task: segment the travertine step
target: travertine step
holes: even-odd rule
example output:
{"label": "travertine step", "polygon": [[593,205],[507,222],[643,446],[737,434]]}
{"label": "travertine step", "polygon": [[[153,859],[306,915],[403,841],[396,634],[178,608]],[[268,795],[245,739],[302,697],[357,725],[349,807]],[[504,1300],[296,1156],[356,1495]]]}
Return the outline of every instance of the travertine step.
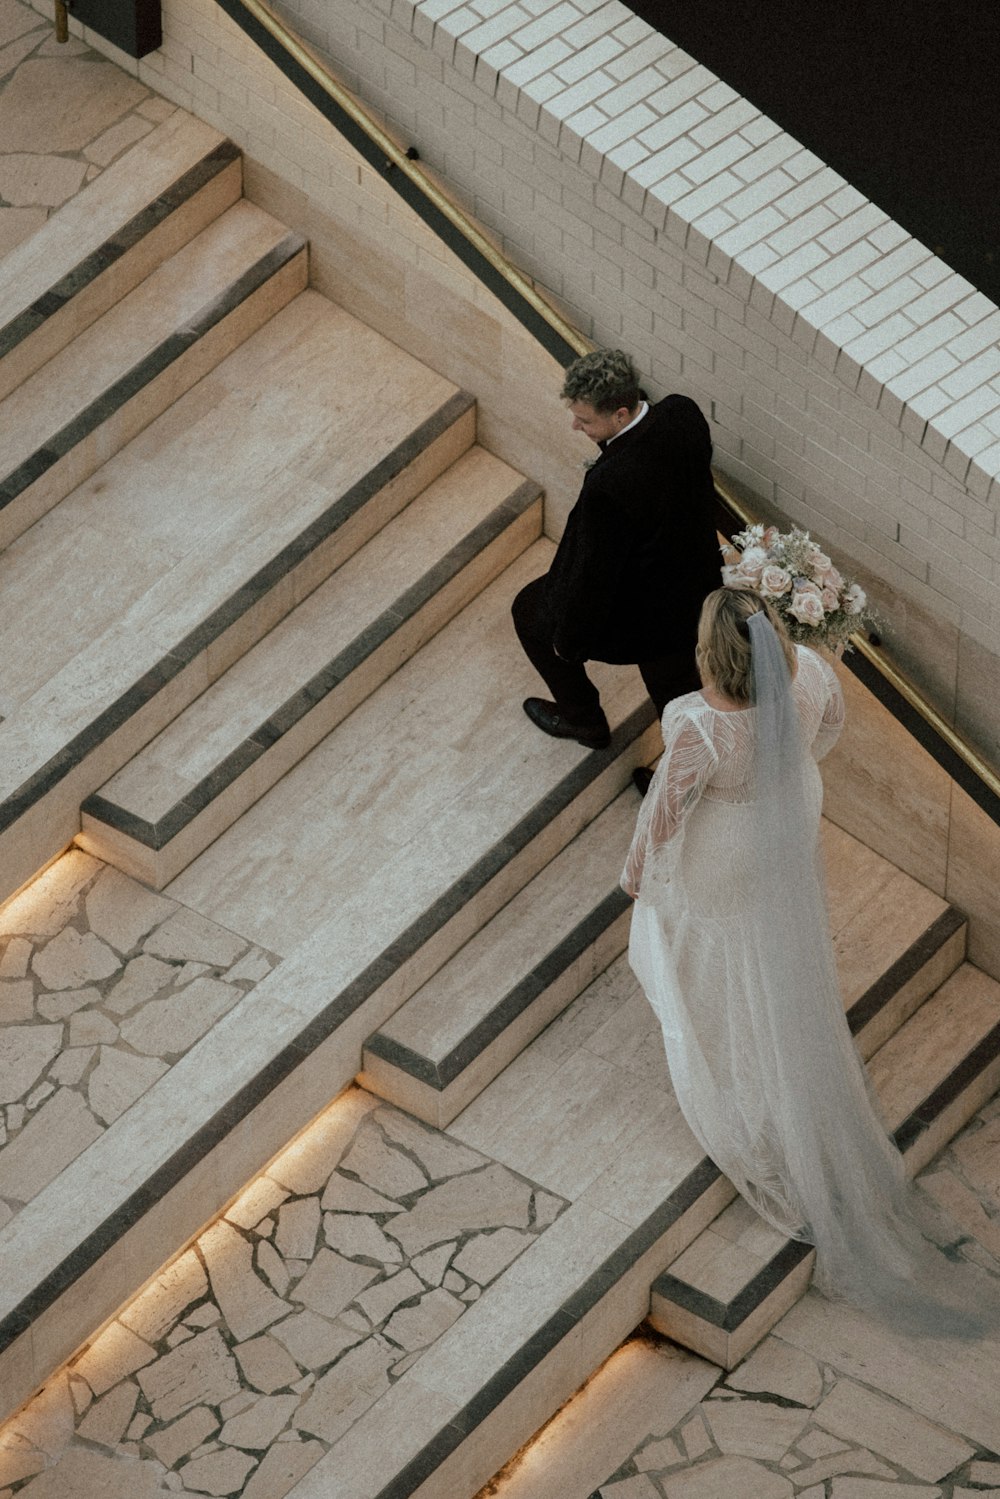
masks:
{"label": "travertine step", "polygon": [[0,400],[210,222],[241,197],[242,165],[238,148],[205,123],[180,110],[155,129],[48,219],[42,228],[5,257],[0,297]]}
{"label": "travertine step", "polygon": [[473,400],[336,306],[308,290],[284,308],[0,556],[0,629],[7,640],[31,639],[33,649],[8,656],[0,696],[0,899],[13,893],[73,839],[80,827],[80,804],[474,441]]}
{"label": "travertine step", "polygon": [[[630,841],[639,802],[631,790],[589,827],[365,1043],[362,1084],[428,1122],[444,1127],[627,943],[630,904],[619,887],[621,852]],[[834,825],[824,823],[824,845],[829,877],[832,929],[848,1020],[865,1055],[870,1055],[942,981],[964,957],[965,923],[945,902]]]}
{"label": "travertine step", "polygon": [[478,446],[464,455],[236,663],[82,807],[81,847],[159,890],[277,781],[541,532],[541,497],[537,487]]}
{"label": "travertine step", "polygon": [[308,266],[304,239],[243,199],[202,230],[0,402],[0,546],[6,546],[69,493],[264,322],[305,288]]}
{"label": "travertine step", "polygon": [[[548,565],[553,545],[539,540],[426,644],[185,870],[163,893],[209,924],[281,960],[180,1054],[162,1052],[171,1036],[136,1041],[155,1050],[167,1067],[135,1101],[0,1229],[0,1254],[9,1270],[0,1289],[0,1387],[15,1404],[72,1351],[357,1074],[364,1040],[571,839],[627,786],[632,766],[655,752],[655,716],[636,672],[603,668],[598,674],[614,736],[610,748],[597,754],[538,733],[519,705],[536,684],[509,622],[513,594]],[[69,1025],[113,1048],[122,1010],[103,996],[109,978]],[[136,889],[118,897],[141,912],[161,897]],[[9,909],[23,909],[27,929],[38,917],[31,890]],[[120,957],[127,962],[145,952],[142,939]],[[128,1016],[124,1040],[141,1024]]]}
{"label": "travertine step", "polygon": [[[869,1071],[910,1176],[920,1171],[1000,1086],[1000,984],[964,962],[870,1060]],[[788,1239],[758,1219],[744,1203],[735,1203],[653,1284],[650,1320],[658,1330],[729,1369],[736,1365],[801,1295],[809,1281],[815,1256],[810,1246]]]}

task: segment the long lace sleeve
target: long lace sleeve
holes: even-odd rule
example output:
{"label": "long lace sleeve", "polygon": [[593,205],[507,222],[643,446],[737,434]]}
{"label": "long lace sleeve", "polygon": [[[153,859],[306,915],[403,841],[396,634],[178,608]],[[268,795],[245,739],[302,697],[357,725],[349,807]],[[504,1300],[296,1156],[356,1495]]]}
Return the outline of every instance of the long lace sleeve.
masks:
{"label": "long lace sleeve", "polygon": [[664,723],[664,752],[642,804],[632,842],[620,882],[625,892],[634,898],[638,895],[647,856],[673,838],[699,797],[718,760],[715,750],[696,723],[681,710],[674,712],[668,707]]}
{"label": "long lace sleeve", "polygon": [[828,663],[821,658],[817,658],[821,669],[826,693],[826,698],[820,723],[812,745],[812,754],[818,762],[833,748],[839,737],[845,720],[845,706],[842,692],[837,676]]}

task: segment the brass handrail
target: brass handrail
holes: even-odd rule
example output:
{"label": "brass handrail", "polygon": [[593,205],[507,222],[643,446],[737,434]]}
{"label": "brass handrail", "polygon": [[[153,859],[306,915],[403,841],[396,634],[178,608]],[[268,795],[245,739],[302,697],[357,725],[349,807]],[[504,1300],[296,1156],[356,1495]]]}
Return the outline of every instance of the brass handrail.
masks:
{"label": "brass handrail", "polygon": [[[396,171],[401,171],[496,272],[567,345],[582,355],[595,347],[580,331],[567,322],[465,214],[367,112],[363,105],[336,80],[321,59],[261,0],[238,0],[240,4],[374,144]],[[951,727],[908,679],[893,666],[881,648],[856,631],[850,638],[851,645],[860,652],[889,684],[996,798],[1000,799],[1000,777],[956,730]],[[727,508],[747,527],[761,518],[750,514],[723,475],[715,474],[716,487]]]}

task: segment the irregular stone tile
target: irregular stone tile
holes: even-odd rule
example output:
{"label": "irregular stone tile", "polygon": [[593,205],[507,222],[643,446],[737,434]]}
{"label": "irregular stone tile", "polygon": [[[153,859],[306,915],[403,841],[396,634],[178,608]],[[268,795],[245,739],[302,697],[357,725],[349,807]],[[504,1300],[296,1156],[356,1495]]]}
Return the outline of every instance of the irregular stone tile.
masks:
{"label": "irregular stone tile", "polygon": [[165,1338],[168,1348],[173,1348],[188,1340],[193,1336],[193,1332],[184,1323],[175,1328]]}
{"label": "irregular stone tile", "polygon": [[395,1109],[384,1108],[377,1111],[373,1118],[389,1138],[413,1153],[432,1181],[442,1180],[458,1174],[477,1169],[485,1164],[487,1159],[478,1152],[454,1140],[440,1131],[424,1125]]}
{"label": "irregular stone tile", "polygon": [[969,1481],[980,1486],[991,1485],[1000,1487],[1000,1462],[983,1461],[979,1460],[971,1463],[968,1475]]}
{"label": "irregular stone tile", "polygon": [[[24,1203],[29,1201],[60,1173],[62,1169],[103,1133],[103,1128],[94,1118],[80,1094],[65,1086],[43,1105],[14,1140],[7,1144],[0,1156],[0,1197]],[[8,1109],[8,1127],[12,1110]]]}
{"label": "irregular stone tile", "polygon": [[7,1026],[18,1022],[31,1020],[34,1014],[34,985],[30,979],[0,980],[0,1026]]}
{"label": "irregular stone tile", "polygon": [[0,1483],[12,1484],[38,1473],[46,1466],[46,1456],[13,1434],[0,1438]]}
{"label": "irregular stone tile", "polygon": [[241,1389],[237,1365],[218,1330],[211,1329],[196,1336],[139,1372],[138,1381],[157,1421],[170,1421],[198,1404],[217,1405]]}
{"label": "irregular stone tile", "polygon": [[87,1090],[90,1107],[99,1119],[108,1124],[125,1112],[167,1070],[167,1065],[155,1058],[135,1056],[112,1047],[101,1046],[100,1059],[89,1079]]}
{"label": "irregular stone tile", "polygon": [[598,1491],[601,1499],[659,1499],[659,1492],[650,1480],[643,1474],[637,1474],[618,1481],[603,1484]]}
{"label": "irregular stone tile", "polygon": [[211,965],[206,963],[188,961],[175,970],[175,987],[179,988],[190,983],[195,979],[211,971]]}
{"label": "irregular stone tile", "polygon": [[719,1499],[723,1496],[743,1496],[748,1499],[791,1499],[793,1489],[789,1478],[765,1468],[753,1460],[738,1456],[725,1456],[703,1462],[664,1478],[663,1483],[666,1499]]}
{"label": "irregular stone tile", "polygon": [[[112,1322],[87,1350],[74,1361],[73,1372],[84,1379],[96,1395],[101,1395],[125,1378],[148,1365],[156,1358],[154,1349],[128,1329],[117,1322]],[[139,1375],[139,1383],[143,1384],[143,1376]]]}
{"label": "irregular stone tile", "polygon": [[75,194],[82,184],[86,168],[84,163],[68,157],[18,153],[0,156],[0,193],[12,206],[32,206],[41,205],[51,208],[59,207]]}
{"label": "irregular stone tile", "polygon": [[88,159],[102,166],[108,165],[118,155],[144,136],[153,128],[151,123],[133,114],[128,116],[106,131],[86,147],[84,153]]}
{"label": "irregular stone tile", "polygon": [[980,1129],[964,1135],[952,1143],[951,1151],[965,1177],[979,1195],[988,1198],[987,1205],[993,1209],[1000,1207],[1000,1118],[989,1121]]}
{"label": "irregular stone tile", "polygon": [[166,998],[151,1000],[140,1010],[124,1021],[121,1028],[121,1039],[138,1051],[158,1056],[178,1055],[184,1053],[226,1013],[240,998],[240,992],[214,978],[200,978],[183,990]]}
{"label": "irregular stone tile", "polygon": [[941,1499],[942,1492],[939,1488],[902,1483],[873,1481],[869,1479],[845,1477],[834,1477],[831,1487],[831,1499]]}
{"label": "irregular stone tile", "polygon": [[328,1213],[323,1216],[323,1232],[328,1246],[348,1258],[372,1260],[385,1265],[399,1263],[402,1257],[399,1247],[395,1242],[389,1239],[372,1219],[366,1215],[353,1213]]}
{"label": "irregular stone tile", "polygon": [[801,1485],[822,1483],[828,1479],[840,1475],[872,1475],[878,1477],[891,1478],[895,1476],[892,1469],[865,1448],[851,1447],[846,1450],[819,1459],[807,1468],[800,1469],[796,1476],[797,1483]]}
{"label": "irregular stone tile", "polygon": [[[236,1395],[231,1397],[222,1403],[219,1409],[220,1414],[225,1421],[240,1414],[254,1404],[258,1397],[255,1392],[248,1390],[242,1390]],[[215,1442],[211,1444],[213,1448],[218,1448],[219,1443]]]}
{"label": "irregular stone tile", "polygon": [[321,1199],[322,1209],[349,1213],[380,1214],[397,1214],[400,1210],[398,1203],[374,1191],[363,1183],[352,1180],[335,1171],[331,1176]]}
{"label": "irregular stone tile", "polygon": [[416,1307],[400,1309],[383,1328],[385,1336],[408,1351],[426,1347],[433,1342],[457,1320],[464,1310],[464,1305],[444,1289],[438,1288],[427,1293]]}
{"label": "irregular stone tile", "polygon": [[414,1257],[411,1261],[411,1268],[428,1284],[433,1286],[440,1285],[447,1270],[450,1259],[458,1244],[452,1241]]}
{"label": "irregular stone tile", "polygon": [[[97,860],[72,847],[67,853],[36,878],[28,888],[9,902],[0,913],[0,936],[11,934],[40,939],[54,936],[67,926],[77,912],[80,893],[104,866]],[[0,114],[9,103],[9,86],[0,97]],[[0,128],[0,140],[4,134]]]}
{"label": "irregular stone tile", "polygon": [[333,1368],[319,1379],[311,1395],[306,1399],[293,1419],[293,1426],[330,1444],[334,1443],[389,1387],[388,1370],[397,1354],[380,1339],[373,1336],[347,1352]]}
{"label": "irregular stone tile", "polygon": [[354,1173],[367,1185],[386,1196],[397,1199],[428,1188],[428,1180],[421,1168],[402,1152],[387,1145],[380,1132],[375,1126],[366,1122],[359,1131],[348,1152],[340,1163],[340,1170]]}
{"label": "irregular stone tile", "polygon": [[952,1222],[972,1235],[982,1247],[995,1255],[1000,1255],[1000,1225],[989,1217],[978,1197],[964,1183],[955,1172],[947,1169],[920,1175],[920,1185],[949,1216]]}
{"label": "irregular stone tile", "polygon": [[[379,1104],[378,1100],[360,1088],[351,1087],[268,1167],[267,1175],[294,1193],[303,1196],[319,1192],[324,1188],[362,1121]],[[392,1203],[393,1210],[398,1209],[398,1204]]]}
{"label": "irregular stone tile", "polygon": [[147,954],[141,954],[128,962],[120,979],[108,992],[103,1001],[104,1007],[116,1014],[124,1015],[173,985],[177,972],[175,967]]}
{"label": "irregular stone tile", "polygon": [[532,1188],[497,1163],[482,1170],[452,1179],[428,1191],[409,1212],[399,1215],[386,1225],[386,1231],[400,1243],[406,1255],[411,1256],[442,1241],[490,1228],[501,1227],[527,1228],[529,1219]]}
{"label": "irregular stone tile", "polygon": [[[0,47],[0,78],[6,77],[10,73],[27,57],[38,47],[43,33],[34,31]],[[4,39],[0,32],[0,40]]]}
{"label": "irregular stone tile", "polygon": [[226,1211],[225,1216],[232,1223],[248,1230],[256,1228],[260,1220],[288,1197],[288,1191],[266,1176],[259,1178],[244,1191]]}
{"label": "irregular stone tile", "polygon": [[696,1414],[681,1428],[680,1436],[686,1456],[691,1460],[695,1460],[710,1450],[712,1443],[701,1415]]}
{"label": "irregular stone tile", "polygon": [[193,1250],[188,1250],[158,1275],[156,1280],[119,1314],[119,1321],[152,1345],[158,1342],[187,1307],[207,1294],[208,1282],[202,1265]]}
{"label": "irregular stone tile", "polygon": [[158,96],[152,96],[138,105],[138,112],[155,123],[161,123],[167,119],[176,112],[176,107],[164,99]]}
{"label": "irregular stone tile", "polygon": [[841,1379],[814,1412],[816,1424],[838,1436],[847,1438],[874,1451],[917,1477],[932,1481],[940,1479],[974,1455],[975,1449],[956,1435],[867,1388],[848,1379]]}
{"label": "irregular stone tile", "polygon": [[257,1459],[246,1454],[231,1449],[191,1460],[178,1471],[186,1488],[213,1495],[241,1494],[248,1475],[257,1466]]}
{"label": "irregular stone tile", "polygon": [[491,1232],[483,1232],[471,1240],[453,1261],[453,1269],[484,1287],[510,1265],[513,1261],[533,1240],[533,1236],[511,1229],[504,1228]]}
{"label": "irregular stone tile", "polygon": [[178,909],[176,902],[148,889],[110,865],[102,870],[86,895],[85,910],[90,930],[121,954],[127,954],[159,923],[164,921]]}
{"label": "irregular stone tile", "polygon": [[380,1272],[341,1257],[332,1250],[321,1248],[309,1268],[295,1288],[293,1298],[322,1315],[333,1318],[357,1297],[359,1292],[377,1278]]}
{"label": "irregular stone tile", "polygon": [[463,1276],[459,1275],[450,1269],[445,1275],[443,1279],[442,1284],[446,1290],[456,1293],[462,1293],[467,1287],[467,1282]]}
{"label": "irregular stone tile", "polygon": [[69,1382],[71,1395],[77,1415],[81,1416],[89,1409],[93,1402],[93,1393],[82,1379],[71,1377]]}
{"label": "irregular stone tile", "polygon": [[356,1298],[356,1304],[374,1326],[378,1326],[402,1303],[422,1294],[425,1290],[424,1282],[408,1268],[371,1287]]}
{"label": "irregular stone tile", "polygon": [[311,1311],[306,1310],[291,1317],[273,1327],[269,1335],[279,1341],[300,1366],[314,1371],[329,1364],[371,1331],[367,1326],[361,1331],[345,1326],[343,1321],[331,1322]]}
{"label": "irregular stone tile", "polygon": [[0,1103],[10,1103],[21,1099],[32,1087],[59,1051],[63,1040],[63,1027],[58,1025],[37,1024],[28,1026],[12,1025],[3,1030],[3,1044],[0,1048]]}
{"label": "irregular stone tile", "polygon": [[266,1395],[281,1389],[291,1387],[300,1377],[299,1367],[284,1347],[276,1341],[271,1334],[265,1334],[235,1346],[233,1351],[247,1382]]}
{"label": "irregular stone tile", "polygon": [[28,967],[33,949],[32,944],[27,939],[15,936],[9,939],[0,958],[0,979],[6,980],[23,978],[27,975]]}
{"label": "irregular stone tile", "polygon": [[640,1471],[654,1470],[659,1471],[675,1465],[684,1460],[678,1444],[671,1438],[666,1438],[651,1441],[634,1455],[635,1464]]}
{"label": "irregular stone tile", "polygon": [[37,1004],[38,1012],[50,1021],[61,1022],[88,1005],[98,1005],[101,1001],[101,993],[95,986],[87,986],[78,990],[63,991],[55,994],[40,994]]}
{"label": "irregular stone tile", "polygon": [[96,1053],[96,1047],[84,1047],[64,1050],[49,1069],[48,1076],[56,1083],[70,1087],[79,1082]]}
{"label": "irregular stone tile", "polygon": [[18,1499],[23,1495],[28,1499],[111,1499],[163,1499],[159,1480],[162,1472],[158,1464],[138,1460],[134,1457],[121,1455],[108,1456],[81,1448],[69,1447],[57,1465],[31,1480],[18,1494]]}
{"label": "irregular stone tile", "polygon": [[285,1258],[311,1259],[315,1249],[321,1217],[319,1198],[312,1196],[284,1203],[278,1211],[275,1242],[278,1250]]}
{"label": "irregular stone tile", "polygon": [[317,1441],[301,1441],[296,1440],[278,1442],[265,1456],[243,1491],[242,1499],[284,1499],[294,1486],[323,1456],[324,1449]]}
{"label": "irregular stone tile", "polygon": [[809,1411],[788,1409],[757,1401],[706,1401],[703,1412],[716,1444],[723,1454],[736,1454],[773,1462],[782,1458],[803,1431],[810,1418]]}
{"label": "irregular stone tile", "polygon": [[54,990],[77,988],[109,978],[120,968],[120,959],[114,951],[91,932],[81,933],[70,927],[66,927],[35,952],[32,961],[32,968],[47,989]]}
{"label": "irregular stone tile", "polygon": [[737,1390],[772,1393],[806,1406],[814,1406],[821,1398],[823,1391],[822,1373],[816,1361],[803,1352],[770,1336],[746,1360],[727,1376],[726,1383]]}
{"label": "irregular stone tile", "polygon": [[253,1272],[251,1245],[224,1220],[216,1223],[200,1236],[198,1244],[206,1262],[213,1294],[228,1325],[237,1341],[244,1341],[288,1313],[288,1305],[276,1296]]}
{"label": "irregular stone tile", "polygon": [[221,1320],[221,1314],[214,1302],[207,1301],[202,1305],[197,1307],[185,1317],[184,1326],[198,1330],[216,1324]]}
{"label": "irregular stone tile", "polygon": [[31,1091],[26,1100],[26,1106],[29,1111],[35,1110],[44,1100],[52,1095],[55,1090],[55,1085],[49,1081],[44,1081]]}
{"label": "irregular stone tile", "polygon": [[102,1044],[111,1046],[119,1037],[118,1027],[107,1017],[97,1011],[86,1010],[70,1016],[68,1044],[73,1047]]}
{"label": "irregular stone tile", "polygon": [[268,1240],[260,1240],[254,1248],[254,1260],[257,1271],[265,1278],[277,1295],[285,1298],[291,1281],[291,1276],[281,1256]]}
{"label": "irregular stone tile", "polygon": [[212,1411],[202,1405],[191,1410],[179,1419],[161,1430],[146,1437],[146,1443],[166,1467],[171,1468],[183,1457],[191,1453],[219,1428],[218,1420]]}
{"label": "irregular stone tile", "polygon": [[294,1395],[264,1395],[257,1399],[242,1413],[225,1422],[218,1440],[228,1445],[260,1451],[270,1446],[287,1424],[293,1412],[299,1404],[299,1396]]}
{"label": "irregular stone tile", "polygon": [[816,1458],[838,1452],[843,1452],[849,1444],[845,1443],[823,1431],[817,1429],[810,1431],[797,1442],[797,1449],[808,1457]]}
{"label": "irregular stone tile", "polygon": [[219,967],[229,967],[250,945],[246,939],[227,931],[195,912],[180,907],[144,943],[144,951],[161,958],[198,961]]}
{"label": "irregular stone tile", "polygon": [[99,1400],[94,1401],[78,1428],[78,1434],[82,1439],[113,1447],[120,1441],[132,1417],[139,1392],[138,1386],[130,1379],[115,1386]]}
{"label": "irregular stone tile", "polygon": [[255,984],[267,976],[272,971],[273,963],[260,949],[253,949],[225,972],[225,980],[230,983],[241,982]]}
{"label": "irregular stone tile", "polygon": [[11,1421],[9,1429],[54,1460],[60,1455],[74,1434],[76,1413],[65,1372],[60,1372],[52,1377],[35,1397]]}

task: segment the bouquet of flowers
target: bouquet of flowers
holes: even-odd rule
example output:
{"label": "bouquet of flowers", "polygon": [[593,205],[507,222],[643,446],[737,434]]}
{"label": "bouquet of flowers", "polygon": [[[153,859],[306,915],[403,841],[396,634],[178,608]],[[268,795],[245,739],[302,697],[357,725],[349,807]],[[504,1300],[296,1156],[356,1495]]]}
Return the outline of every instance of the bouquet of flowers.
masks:
{"label": "bouquet of flowers", "polygon": [[792,639],[805,645],[824,646],[838,653],[848,646],[850,634],[874,622],[865,593],[858,584],[848,582],[807,532],[795,529],[783,534],[775,527],[756,524],[734,536],[731,544],[723,547],[724,555],[735,549],[740,553],[737,561],[722,568],[723,582],[726,587],[749,588],[771,601],[782,618]]}

